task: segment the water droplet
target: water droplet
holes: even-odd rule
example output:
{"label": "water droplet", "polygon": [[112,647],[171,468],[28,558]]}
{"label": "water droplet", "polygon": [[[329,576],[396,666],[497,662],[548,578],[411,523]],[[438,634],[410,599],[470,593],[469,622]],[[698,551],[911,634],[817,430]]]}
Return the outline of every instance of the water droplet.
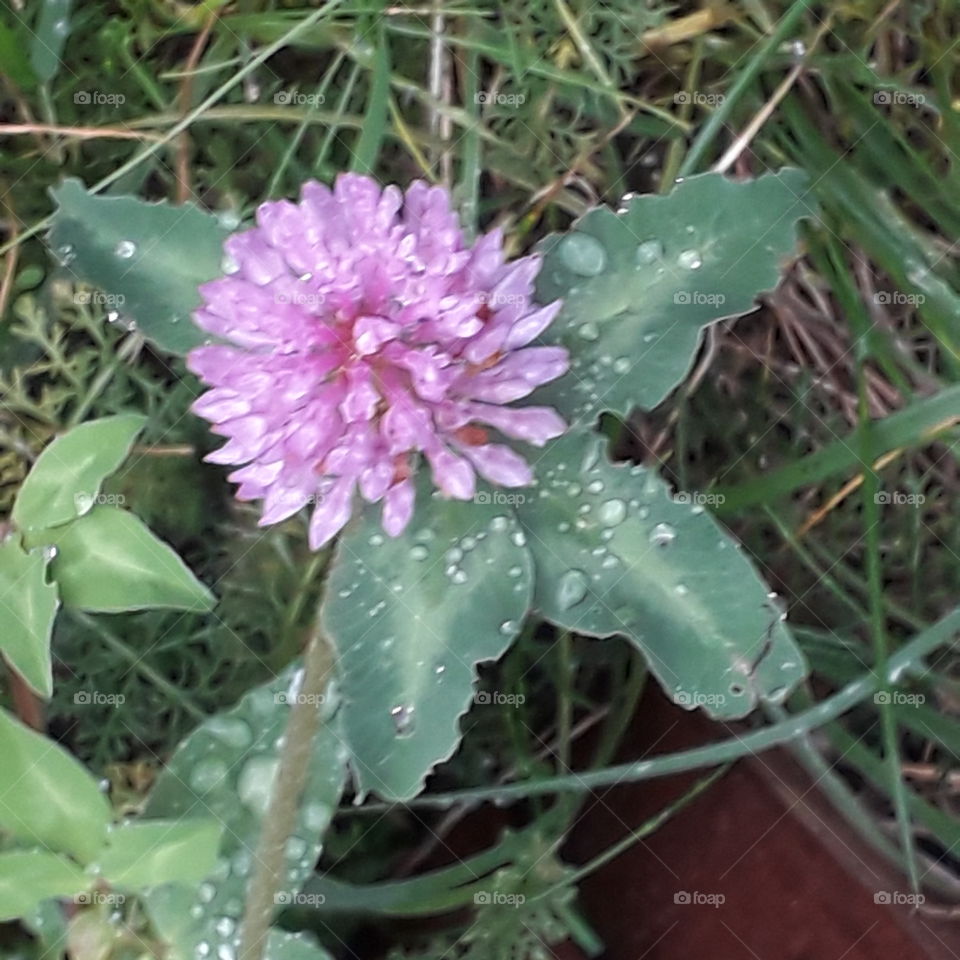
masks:
{"label": "water droplet", "polygon": [[569,609],[581,602],[587,594],[588,588],[588,579],[582,571],[577,569],[571,569],[564,573],[558,581],[556,598],[559,607],[563,610]]}
{"label": "water droplet", "polygon": [[63,244],[57,248],[56,253],[57,258],[61,265],[67,266],[75,260],[76,254],[74,247],[70,244]]}
{"label": "water droplet", "polygon": [[490,521],[490,528],[492,531],[499,532],[505,531],[509,526],[509,522],[506,516],[501,515],[497,515]]}
{"label": "water droplet", "polygon": [[227,764],[219,760],[202,760],[192,770],[189,778],[189,782],[192,789],[199,793],[208,793],[215,789],[221,784],[228,774]]}
{"label": "water droplet", "polygon": [[448,563],[453,564],[459,563],[463,558],[463,552],[459,548],[455,547],[447,551],[445,555],[445,559]]}
{"label": "water droplet", "polygon": [[221,261],[221,269],[225,275],[229,275],[236,274],[240,269],[240,265],[236,259],[230,254],[224,254],[224,255]]}
{"label": "water droplet", "polygon": [[133,257],[137,250],[137,246],[133,241],[127,240],[122,240],[117,245],[115,249],[115,254],[122,259],[129,259]]}
{"label": "water droplet", "polygon": [[596,479],[598,480],[591,481],[587,486],[587,491],[592,494],[599,494],[604,488],[604,484],[602,480]]}
{"label": "water droplet", "polygon": [[512,620],[507,620],[502,622],[499,628],[500,633],[504,635],[513,635],[518,631],[519,627],[518,621]]}
{"label": "water droplet", "polygon": [[243,804],[260,816],[265,815],[271,799],[273,786],[279,766],[279,759],[272,757],[257,757],[247,761],[243,768],[238,781],[238,794]]}
{"label": "water droplet", "polygon": [[205,723],[207,732],[216,739],[234,748],[242,749],[250,745],[252,741],[252,731],[248,724],[236,717],[215,716]]}
{"label": "water droplet", "polygon": [[574,272],[584,276],[594,276],[602,272],[606,264],[607,256],[602,244],[596,238],[585,233],[575,232],[567,235],[561,244],[561,257],[568,268]]}
{"label": "water droplet", "polygon": [[626,357],[620,357],[615,360],[613,364],[613,371],[619,374],[625,374],[630,370],[632,365],[630,359]]}
{"label": "water droplet", "polygon": [[216,923],[215,928],[216,932],[221,936],[225,938],[231,936],[236,928],[236,923],[230,918],[225,916],[219,918]]}
{"label": "water droplet", "polygon": [[461,585],[468,581],[468,574],[462,569],[458,568],[454,572],[451,577],[452,582],[456,584]]}
{"label": "water droplet", "polygon": [[368,542],[370,546],[381,546],[384,542],[384,537],[378,533],[374,533],[369,537]]}
{"label": "water droplet", "polygon": [[511,536],[511,540],[515,546],[522,547],[526,545],[526,538],[524,532],[517,530]]}
{"label": "water droplet", "polygon": [[212,883],[206,882],[201,884],[198,890],[198,897],[201,903],[209,903],[216,897],[216,888]]}
{"label": "water droplet", "polygon": [[411,705],[397,705],[391,709],[390,714],[398,737],[407,737],[412,735],[414,727],[414,720],[415,708]]}
{"label": "water droplet", "polygon": [[305,807],[303,813],[303,820],[305,828],[314,833],[321,831],[326,827],[332,814],[332,810],[328,805],[318,801],[311,801]]}
{"label": "water droplet", "polygon": [[438,664],[434,667],[434,671],[436,675],[441,675],[445,672],[446,668],[446,664]]}
{"label": "water droplet", "polygon": [[429,553],[428,549],[420,543],[411,547],[410,554],[412,558],[418,561],[422,561],[426,559]]}
{"label": "water droplet", "polygon": [[653,239],[642,242],[638,245],[636,253],[636,261],[637,265],[649,265],[662,257],[663,251],[662,244],[657,239]]}
{"label": "water droplet", "polygon": [[592,322],[584,322],[578,329],[578,333],[581,338],[587,341],[596,341],[600,335],[600,330],[596,323]]}
{"label": "water droplet", "polygon": [[649,541],[657,546],[664,547],[669,545],[676,537],[676,530],[668,523],[662,522],[655,525],[650,534]]}
{"label": "water droplet", "polygon": [[702,258],[700,252],[694,249],[688,249],[681,252],[678,257],[678,264],[682,267],[689,269],[699,269],[702,265]]}
{"label": "water droplet", "polygon": [[285,850],[288,857],[297,861],[306,855],[308,846],[306,842],[301,838],[294,836],[287,841]]}
{"label": "water droplet", "polygon": [[615,526],[623,522],[627,514],[627,507],[623,500],[617,498],[613,498],[603,503],[599,509],[597,515],[601,524],[608,527]]}
{"label": "water droplet", "polygon": [[200,941],[196,947],[197,957],[204,958],[210,955],[211,949],[210,944],[205,941]]}
{"label": "water droplet", "polygon": [[518,566],[512,566],[508,571],[508,575],[512,578],[518,577],[522,574],[523,570],[522,566],[516,565]]}
{"label": "water droplet", "polygon": [[686,596],[689,592],[689,588],[684,584],[680,583],[675,586],[675,593],[680,596]]}

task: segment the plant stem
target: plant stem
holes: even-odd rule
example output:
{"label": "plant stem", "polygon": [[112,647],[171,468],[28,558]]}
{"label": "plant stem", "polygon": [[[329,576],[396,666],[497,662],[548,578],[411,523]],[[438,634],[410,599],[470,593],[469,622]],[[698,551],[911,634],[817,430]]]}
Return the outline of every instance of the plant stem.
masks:
{"label": "plant stem", "polygon": [[275,899],[283,880],[285,846],[295,827],[299,803],[306,781],[313,742],[321,724],[322,695],[326,690],[333,667],[332,651],[318,629],[311,639],[305,655],[303,679],[297,698],[292,706],[280,756],[280,763],[269,806],[265,816],[254,860],[254,868],[247,894],[240,939],[239,960],[262,960],[275,907]]}

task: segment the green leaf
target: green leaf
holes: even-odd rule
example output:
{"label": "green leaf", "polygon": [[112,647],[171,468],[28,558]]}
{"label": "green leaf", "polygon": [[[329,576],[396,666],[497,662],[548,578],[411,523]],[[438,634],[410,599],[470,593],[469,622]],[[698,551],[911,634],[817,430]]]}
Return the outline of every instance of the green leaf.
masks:
{"label": "green leaf", "polygon": [[118,309],[133,320],[144,335],[163,350],[181,354],[203,342],[206,335],[193,324],[190,314],[201,304],[197,286],[222,274],[222,246],[228,232],[215,217],[190,204],[175,207],[164,203],[150,204],[131,197],[101,197],[88,193],[78,180],[67,180],[51,192],[57,205],[50,241],[60,261],[78,277],[117,297]]}
{"label": "green leaf", "polygon": [[219,822],[206,819],[186,819],[177,821],[137,821],[121,825],[109,834],[107,846],[98,861],[98,874],[114,887],[134,891],[166,883],[180,883],[197,887],[215,866],[223,828]]}
{"label": "green leaf", "polygon": [[715,173],[686,178],[668,194],[634,197],[620,215],[604,207],[591,210],[566,234],[547,237],[539,248],[545,259],[538,280],[538,299],[545,303],[563,297],[563,309],[544,336],[544,342],[565,344],[571,352],[571,372],[535,394],[538,403],[551,403],[573,422],[593,420],[602,409],[626,415],[634,405],[652,409],[679,383],[691,366],[704,326],[717,319],[741,314],[753,308],[757,294],[777,285],[782,260],[794,249],[797,219],[812,214],[805,175],[791,168],[750,181],[734,181]]}
{"label": "green leaf", "polygon": [[70,15],[72,0],[42,0],[40,16],[31,34],[29,46],[31,66],[38,79],[44,84],[54,78],[60,69],[62,52],[70,31]]}
{"label": "green leaf", "polygon": [[84,891],[90,882],[80,867],[71,861],[55,854],[42,850],[18,850],[0,853],[0,922],[12,920],[25,916],[43,901],[52,898],[73,897]]}
{"label": "green leaf", "polygon": [[16,537],[0,543],[0,651],[32,689],[41,696],[48,697],[52,695],[52,676],[50,643],[53,625],[59,603],[56,587],[46,581],[47,558],[39,550],[27,554],[21,547]]}
{"label": "green leaf", "polygon": [[806,674],[806,664],[755,569],[721,527],[684,493],[671,498],[661,478],[641,466],[613,465],[605,456],[603,437],[580,428],[551,443],[539,463],[540,495],[518,505],[518,515],[527,532],[536,567],[535,604],[547,619],[563,627],[594,636],[626,635],[644,654],[653,673],[674,701],[690,709],[702,705],[712,716],[727,719],[744,716],[761,700],[781,700]]}
{"label": "green leaf", "polygon": [[99,506],[67,526],[43,532],[43,542],[56,546],[57,554],[51,565],[51,572],[58,585],[64,605],[96,612],[119,612],[129,610],[166,607],[200,612],[212,609],[216,601],[210,591],[198,581],[176,553],[157,537],[132,513],[107,506]]}
{"label": "green leaf", "polygon": [[474,502],[450,501],[431,494],[424,483],[419,492],[414,522],[396,539],[383,536],[373,508],[343,536],[329,577],[322,608],[323,626],[337,648],[343,706],[342,720],[360,792],[373,790],[386,799],[405,800],[415,796],[433,765],[451,756],[460,740],[459,719],[471,705],[477,662],[500,657],[517,634],[529,607],[532,584],[531,558],[511,507],[498,502],[498,496],[513,502],[524,495],[479,493]]}
{"label": "green leaf", "polygon": [[22,530],[33,530],[60,525],[87,513],[95,503],[103,480],[117,470],[129,454],[133,442],[145,424],[147,418],[134,414],[122,414],[84,423],[56,438],[44,449],[21,486],[12,513],[13,522]]}
{"label": "green leaf", "polygon": [[[147,805],[146,816],[170,819],[211,816],[224,826],[217,863],[199,887],[173,883],[151,889],[144,896],[154,926],[170,946],[169,960],[191,960],[204,954],[197,950],[198,943],[208,943],[211,957],[217,957],[219,947],[232,952],[261,827],[279,762],[278,749],[303,673],[295,664],[270,683],[248,692],[235,708],[210,718],[184,740],[158,778]],[[278,902],[289,903],[314,868],[322,848],[322,839],[344,786],[346,775],[346,756],[332,698],[324,702],[325,722],[314,742],[312,759],[296,828],[288,844],[284,875],[286,884]],[[298,947],[316,949],[301,938],[285,946],[289,934],[272,933],[267,958],[293,960]]]}
{"label": "green leaf", "polygon": [[26,727],[4,711],[0,710],[0,807],[0,827],[21,839],[73,855],[82,862],[92,861],[103,847],[110,818],[110,808],[96,781],[79,762],[54,742]]}
{"label": "green leaf", "polygon": [[6,75],[22,89],[35,87],[37,79],[33,71],[20,36],[5,23],[0,22],[0,63],[3,63]]}

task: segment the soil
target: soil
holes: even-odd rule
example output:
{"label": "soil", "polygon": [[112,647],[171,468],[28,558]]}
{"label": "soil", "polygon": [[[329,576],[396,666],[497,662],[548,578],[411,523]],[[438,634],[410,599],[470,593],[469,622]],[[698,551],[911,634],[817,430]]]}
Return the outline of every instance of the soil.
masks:
{"label": "soil", "polygon": [[[608,947],[603,960],[664,960],[699,956],[711,960],[943,960],[960,957],[960,919],[954,922],[890,902],[909,894],[908,883],[857,840],[786,754],[770,753],[739,765],[649,838],[630,849],[583,884],[581,905],[586,916]],[[588,803],[564,855],[581,863],[609,846],[681,794],[699,777],[694,774],[617,787],[595,795]],[[685,748],[726,734],[701,716],[680,710],[655,691],[641,705],[625,759]]]}

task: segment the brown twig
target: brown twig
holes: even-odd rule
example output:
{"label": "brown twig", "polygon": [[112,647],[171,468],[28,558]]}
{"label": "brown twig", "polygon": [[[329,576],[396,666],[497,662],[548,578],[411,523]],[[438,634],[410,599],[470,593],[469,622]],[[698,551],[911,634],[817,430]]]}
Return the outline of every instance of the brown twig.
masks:
{"label": "brown twig", "polygon": [[[197,36],[184,67],[184,76],[178,96],[178,105],[182,116],[186,116],[191,108],[193,93],[193,74],[208,40],[213,27],[219,14],[219,10],[215,9],[210,14],[202,30]],[[177,182],[176,199],[178,203],[186,203],[193,195],[190,179],[190,133],[185,129],[177,139],[176,158],[176,178]]]}

